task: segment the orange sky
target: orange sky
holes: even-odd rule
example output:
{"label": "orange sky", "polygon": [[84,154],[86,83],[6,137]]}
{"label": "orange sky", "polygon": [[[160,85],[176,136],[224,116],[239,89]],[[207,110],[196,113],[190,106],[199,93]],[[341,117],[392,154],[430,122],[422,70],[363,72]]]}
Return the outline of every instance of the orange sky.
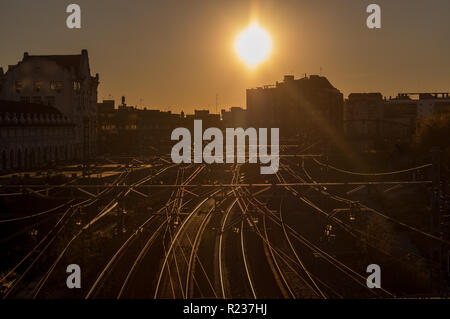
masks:
{"label": "orange sky", "polygon": [[[382,29],[370,31],[365,25],[367,5],[374,1],[354,0],[328,0],[308,1],[296,0],[244,1],[240,0],[140,1],[76,1],[82,8],[82,29],[70,30],[65,27],[65,2],[56,0],[30,1],[16,0],[0,2],[0,37],[2,41],[0,64],[6,70],[8,64],[16,64],[26,50],[31,54],[74,54],[85,48],[89,51],[92,72],[100,74],[99,100],[113,97],[118,103],[121,95],[126,95],[128,104],[189,112],[196,108],[215,110],[216,93],[219,97],[219,108],[234,106],[245,106],[245,89],[281,80],[284,74],[302,75],[323,73],[346,96],[351,92],[378,91],[388,96],[403,91],[450,91],[450,23],[447,15],[450,10],[450,1],[444,0],[421,1],[417,0],[375,1],[382,7]],[[249,24],[254,17],[271,36],[274,47],[270,58],[254,70],[249,70],[236,56],[233,45],[236,35]]]}

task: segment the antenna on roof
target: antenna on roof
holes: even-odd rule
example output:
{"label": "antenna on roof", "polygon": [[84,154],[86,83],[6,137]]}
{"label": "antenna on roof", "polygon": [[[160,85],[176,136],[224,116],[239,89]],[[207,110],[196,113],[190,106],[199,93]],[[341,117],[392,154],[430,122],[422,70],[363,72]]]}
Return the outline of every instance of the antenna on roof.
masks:
{"label": "antenna on roof", "polygon": [[215,112],[217,115],[218,103],[218,93],[216,93],[216,99]]}

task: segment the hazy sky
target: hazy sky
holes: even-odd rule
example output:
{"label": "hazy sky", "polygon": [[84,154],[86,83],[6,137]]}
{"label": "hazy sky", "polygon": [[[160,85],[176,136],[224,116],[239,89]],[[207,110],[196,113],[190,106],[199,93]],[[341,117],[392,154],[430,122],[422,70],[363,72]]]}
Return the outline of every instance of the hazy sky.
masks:
{"label": "hazy sky", "polygon": [[[219,108],[237,105],[245,107],[245,89],[266,84],[272,84],[287,74],[301,75],[322,73],[346,96],[351,92],[379,91],[387,96],[403,91],[450,91],[450,0],[291,0],[246,1],[242,0],[110,0],[72,1],[52,0],[29,1],[19,0],[0,0],[0,64],[6,71],[8,64],[16,64],[27,50],[31,54],[75,54],[86,48],[89,52],[92,72],[100,74],[99,100],[113,97],[118,103],[121,95],[125,95],[129,105],[140,105],[168,110],[190,112],[195,108],[209,108],[214,111],[217,92],[219,96]],[[254,19],[270,34],[274,48],[269,59],[254,70],[249,70],[237,57],[234,51],[234,37]],[[377,31],[366,28],[366,6],[374,2],[381,6],[382,28]],[[65,7],[71,3],[80,4],[82,12],[82,29],[67,29]]]}

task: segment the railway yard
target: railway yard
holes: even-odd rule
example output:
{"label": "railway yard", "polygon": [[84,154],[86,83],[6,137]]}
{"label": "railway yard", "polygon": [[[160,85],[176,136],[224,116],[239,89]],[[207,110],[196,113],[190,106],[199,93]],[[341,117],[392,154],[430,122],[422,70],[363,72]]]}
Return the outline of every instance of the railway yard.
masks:
{"label": "railway yard", "polygon": [[[374,178],[350,178],[345,172],[333,172],[321,162],[321,156],[281,156],[279,172],[272,175],[259,175],[259,166],[250,164],[173,164],[168,156],[104,159],[86,171],[80,166],[63,166],[50,173],[32,172],[3,177],[10,185],[1,185],[0,248],[0,297],[5,298],[239,298],[387,298],[417,296],[431,296],[441,289],[441,268],[430,255],[433,246],[448,250],[448,242],[431,234],[427,229],[427,217],[421,217],[429,210],[428,183],[411,179],[411,170]],[[81,289],[68,289],[66,285],[66,267],[71,264],[80,265],[82,281]],[[388,198],[392,192],[398,196],[415,194],[410,206],[405,205],[403,213],[377,199]],[[382,270],[382,286],[378,289],[369,289],[366,284],[368,264],[379,264]],[[405,213],[416,216],[405,221]]]}

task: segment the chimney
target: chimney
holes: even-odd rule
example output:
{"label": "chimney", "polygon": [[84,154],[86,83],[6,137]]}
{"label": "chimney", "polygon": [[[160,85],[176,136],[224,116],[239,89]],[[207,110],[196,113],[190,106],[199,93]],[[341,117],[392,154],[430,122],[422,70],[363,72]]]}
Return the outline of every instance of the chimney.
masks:
{"label": "chimney", "polygon": [[82,49],[81,53],[82,55],[86,55],[87,57],[88,53],[86,49]]}
{"label": "chimney", "polygon": [[24,52],[23,59],[25,59],[29,57],[29,56],[28,52]]}

